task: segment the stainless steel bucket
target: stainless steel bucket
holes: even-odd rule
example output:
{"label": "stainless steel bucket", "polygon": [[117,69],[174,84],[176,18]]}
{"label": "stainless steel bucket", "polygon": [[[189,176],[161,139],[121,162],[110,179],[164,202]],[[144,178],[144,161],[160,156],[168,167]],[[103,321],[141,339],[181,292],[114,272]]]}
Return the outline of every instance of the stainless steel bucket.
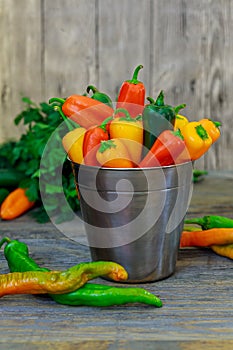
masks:
{"label": "stainless steel bucket", "polygon": [[174,166],[139,169],[135,168],[131,169],[99,168],[72,163],[76,183],[79,191],[81,211],[93,261],[100,260],[106,260],[115,261],[125,267],[129,275],[128,283],[150,282],[166,278],[175,271],[177,256],[184,217],[188,208],[192,192],[192,176],[193,172],[192,161]]}

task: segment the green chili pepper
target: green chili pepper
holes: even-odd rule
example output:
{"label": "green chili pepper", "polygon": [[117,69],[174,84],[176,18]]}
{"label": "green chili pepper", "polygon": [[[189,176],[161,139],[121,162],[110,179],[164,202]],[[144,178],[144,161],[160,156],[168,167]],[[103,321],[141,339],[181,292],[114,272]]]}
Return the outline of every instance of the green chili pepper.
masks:
{"label": "green chili pepper", "polygon": [[195,224],[200,225],[203,230],[206,230],[214,228],[233,228],[233,219],[228,218],[228,217],[212,215],[208,215],[210,216],[204,216],[200,218],[196,218],[188,219],[185,220],[185,224]]}
{"label": "green chili pepper", "polygon": [[99,101],[103,103],[104,103],[112,108],[113,108],[113,104],[111,99],[108,95],[104,93],[99,91],[95,86],[91,85],[89,85],[86,90],[87,90],[87,93],[90,93],[91,90],[93,92],[93,96],[92,94],[91,98]]}
{"label": "green chili pepper", "polygon": [[156,306],[157,307],[161,307],[162,303],[160,299],[146,290],[142,288],[130,287],[118,287],[96,284],[88,283],[80,289],[76,291],[72,292],[68,294],[58,294],[53,296],[53,299],[58,303],[76,306],[80,305],[93,306],[104,306],[121,305],[129,303],[142,303]]}
{"label": "green chili pepper", "polygon": [[162,90],[155,101],[152,97],[146,97],[150,104],[146,105],[143,111],[142,117],[144,129],[144,146],[149,150],[150,150],[156,139],[164,130],[173,130],[175,122],[176,115],[179,111],[181,109],[185,107],[185,103],[176,107],[169,106],[164,104],[164,93]]}
{"label": "green chili pepper", "polygon": [[[142,288],[115,287],[91,283],[86,283],[80,288],[72,292],[63,294],[48,294],[52,299],[58,303],[68,305],[74,305],[101,306],[122,305],[126,303],[133,303],[135,302],[153,305],[157,307],[161,307],[163,302],[156,296]],[[26,244],[17,240],[12,240],[6,237],[0,241],[0,247],[5,243],[7,243],[4,248],[4,254],[7,260],[9,268],[11,272],[20,271],[20,272],[33,271],[50,271],[46,268],[41,268],[31,257],[30,259],[28,248]]]}

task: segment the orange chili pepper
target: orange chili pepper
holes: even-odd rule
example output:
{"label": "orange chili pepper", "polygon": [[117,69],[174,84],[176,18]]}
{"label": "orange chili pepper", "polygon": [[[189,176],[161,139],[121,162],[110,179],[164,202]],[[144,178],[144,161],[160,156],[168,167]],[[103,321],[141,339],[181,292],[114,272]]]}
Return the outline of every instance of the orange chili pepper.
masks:
{"label": "orange chili pepper", "polygon": [[114,110],[109,106],[102,102],[83,95],[70,95],[67,99],[55,98],[50,98],[49,103],[57,102],[62,103],[62,111],[64,115],[72,120],[81,126],[87,129],[91,127],[96,125],[100,125],[106,118],[112,116]]}
{"label": "orange chili pepper", "polygon": [[208,247],[214,245],[220,245],[233,244],[233,228],[213,228],[213,229],[194,231],[183,231],[181,237],[180,243],[180,247]]}
{"label": "orange chili pepper", "polygon": [[3,202],[0,209],[0,217],[4,220],[11,220],[23,214],[34,206],[35,202],[29,200],[26,194],[26,189],[22,188],[17,188],[8,195]]}
{"label": "orange chili pepper", "polygon": [[98,261],[96,262],[87,262],[76,265],[64,271],[38,271],[16,272],[0,275],[0,297],[11,294],[43,294],[47,293],[56,294],[68,293],[80,288],[82,286],[88,281],[100,276],[105,276],[117,281],[125,281],[128,277],[128,273],[122,266],[114,262],[106,261]]}

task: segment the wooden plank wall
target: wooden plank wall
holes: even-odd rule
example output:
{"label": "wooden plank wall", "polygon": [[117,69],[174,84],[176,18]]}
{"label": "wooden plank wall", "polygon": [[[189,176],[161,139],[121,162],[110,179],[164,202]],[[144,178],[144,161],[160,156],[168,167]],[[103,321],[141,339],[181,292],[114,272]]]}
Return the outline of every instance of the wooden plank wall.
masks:
{"label": "wooden plank wall", "polygon": [[155,97],[162,88],[166,92],[166,103],[179,104],[184,102],[188,105],[183,112],[192,120],[204,117],[211,117],[222,122],[222,137],[201,160],[197,161],[198,166],[207,169],[233,170],[233,159],[232,155],[233,141],[232,135],[233,121],[232,115],[233,107],[232,89],[233,79],[233,42],[232,38],[233,26],[233,0],[227,0],[114,0],[0,0],[0,41],[1,45],[0,68],[0,141],[17,137],[21,134],[23,127],[14,127],[13,120],[24,106],[21,101],[21,96],[28,96],[36,102],[46,101],[53,96],[67,96],[74,93],[83,93],[87,85],[91,83],[108,93],[114,99],[123,80],[130,77],[136,65],[143,63],[144,67],[140,74],[140,79],[144,81],[147,88],[147,94]]}

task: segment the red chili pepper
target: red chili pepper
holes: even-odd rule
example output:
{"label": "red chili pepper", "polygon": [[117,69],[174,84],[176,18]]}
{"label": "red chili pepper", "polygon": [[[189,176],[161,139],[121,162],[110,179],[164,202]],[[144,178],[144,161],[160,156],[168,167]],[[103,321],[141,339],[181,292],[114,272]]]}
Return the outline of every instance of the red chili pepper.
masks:
{"label": "red chili pepper", "polygon": [[130,113],[131,117],[135,117],[140,114],[142,113],[144,107],[145,99],[145,87],[143,83],[138,80],[138,71],[144,67],[140,65],[138,66],[137,66],[134,72],[132,80],[128,80],[124,81],[120,89],[119,96],[118,96],[116,108],[122,108],[126,109]]}
{"label": "red chili pepper", "polygon": [[102,102],[83,95],[70,95],[67,99],[55,98],[51,98],[49,101],[50,103],[55,102],[63,103],[62,106],[62,111],[64,115],[72,120],[81,126],[87,129],[96,125],[100,125],[102,121],[104,121],[108,117],[113,115],[113,109],[104,103]]}
{"label": "red chili pepper", "polygon": [[96,158],[96,153],[98,149],[97,145],[100,145],[101,141],[107,141],[109,138],[109,136],[107,128],[108,123],[111,118],[112,121],[112,117],[110,117],[105,120],[101,125],[93,127],[86,131],[84,138],[83,145],[84,164],[93,166],[98,165],[100,165],[99,164]]}
{"label": "red chili pepper", "polygon": [[174,164],[178,162],[178,158],[181,153],[185,150],[185,143],[181,134],[179,130],[177,131],[165,130],[158,137],[149,151],[146,155],[142,160],[139,165],[140,168],[149,167],[162,166],[166,166]]}

